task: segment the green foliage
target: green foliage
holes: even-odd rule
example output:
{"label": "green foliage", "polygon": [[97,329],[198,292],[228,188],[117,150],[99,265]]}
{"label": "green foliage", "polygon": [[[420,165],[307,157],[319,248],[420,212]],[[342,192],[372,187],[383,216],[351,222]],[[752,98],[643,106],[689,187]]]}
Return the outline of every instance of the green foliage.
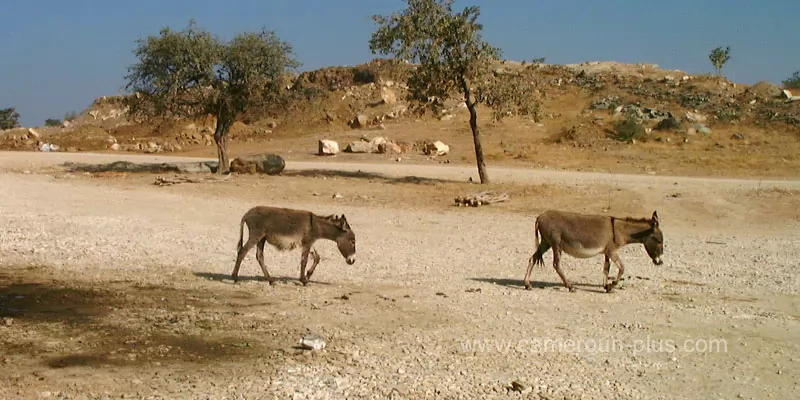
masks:
{"label": "green foliage", "polygon": [[52,127],[57,127],[62,125],[62,121],[58,119],[53,118],[49,118],[45,120],[45,126]]}
{"label": "green foliage", "polygon": [[197,27],[193,19],[184,31],[174,31],[164,27],[158,35],[138,40],[135,52],[138,62],[129,68],[127,89],[137,94],[126,99],[131,115],[144,118],[165,117],[195,117],[213,115],[217,117],[218,122],[229,126],[238,114],[250,107],[274,104],[282,100],[281,77],[288,69],[298,67],[299,63],[292,58],[292,49],[289,44],[281,41],[274,32],[265,30],[257,33],[242,33],[235,36],[233,40],[226,42],[214,37],[208,32]]}
{"label": "green foliage", "polygon": [[793,89],[800,88],[800,71],[796,71],[786,80],[782,82],[785,87],[788,88]]}
{"label": "green foliage", "polygon": [[11,107],[12,108],[0,109],[0,129],[10,129],[15,128],[19,126],[19,114],[15,110],[15,108]]}
{"label": "green foliage", "polygon": [[531,60],[531,64],[533,65],[544,64],[546,59],[545,57],[541,57],[539,58],[535,58]]}
{"label": "green foliage", "polygon": [[627,114],[624,120],[618,121],[614,124],[615,130],[612,136],[613,139],[625,142],[630,142],[634,140],[645,141],[647,137],[645,128],[641,121],[632,114]]}
{"label": "green foliage", "polygon": [[709,55],[709,58],[713,66],[717,72],[718,77],[722,75],[722,69],[725,64],[729,61],[730,57],[730,47],[728,46],[723,49],[722,47],[718,47],[712,50]]}
{"label": "green foliage", "polygon": [[[369,41],[370,51],[421,64],[408,81],[411,99],[424,103],[433,98],[443,101],[448,98],[455,92],[462,94],[470,107],[475,107],[476,101],[472,95],[473,88],[482,82],[489,72],[490,63],[500,57],[500,50],[483,41],[480,32],[483,26],[476,21],[481,12],[477,6],[466,7],[463,11],[454,13],[452,9],[452,0],[406,0],[409,8],[389,16],[372,16],[378,27]],[[441,102],[433,101],[434,106]]]}

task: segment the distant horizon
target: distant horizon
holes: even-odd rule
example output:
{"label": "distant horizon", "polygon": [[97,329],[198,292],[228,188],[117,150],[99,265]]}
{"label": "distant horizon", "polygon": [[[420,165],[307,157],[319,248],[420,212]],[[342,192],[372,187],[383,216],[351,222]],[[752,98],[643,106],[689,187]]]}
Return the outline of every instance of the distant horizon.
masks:
{"label": "distant horizon", "polygon": [[[15,107],[22,126],[41,126],[47,118],[63,119],[65,113],[85,111],[97,97],[122,95],[128,67],[136,61],[133,54],[137,39],[157,34],[164,26],[181,31],[193,17],[200,27],[226,40],[239,32],[259,30],[263,25],[294,46],[295,56],[302,64],[299,73],[327,67],[354,66],[385,56],[370,53],[367,42],[375,27],[369,15],[388,15],[407,6],[403,0],[344,0],[330,3],[305,0],[274,0],[270,2],[243,0],[226,2],[177,0],[167,3],[150,0],[112,4],[83,0],[64,2],[52,0],[7,0],[6,14],[0,15],[0,33],[9,56],[0,66],[0,108]],[[587,0],[548,2],[459,0],[453,5],[456,11],[470,5],[480,6],[484,40],[503,50],[501,59],[519,62],[544,57],[547,64],[567,65],[598,61],[628,64],[657,64],[661,69],[678,70],[694,75],[714,72],[707,55],[713,48],[731,46],[731,59],[723,69],[723,75],[732,82],[749,85],[764,81],[778,86],[800,68],[800,53],[793,51],[793,39],[799,36],[800,1],[776,0],[755,4],[710,0],[701,2],[684,0],[655,4],[626,0],[600,3]]]}

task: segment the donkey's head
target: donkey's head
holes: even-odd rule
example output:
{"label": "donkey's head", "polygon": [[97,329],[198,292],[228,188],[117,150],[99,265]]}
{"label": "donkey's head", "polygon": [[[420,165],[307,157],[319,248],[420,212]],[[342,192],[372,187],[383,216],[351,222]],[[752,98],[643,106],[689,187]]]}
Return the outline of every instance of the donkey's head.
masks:
{"label": "donkey's head", "polygon": [[339,216],[333,216],[332,220],[335,224],[339,231],[335,241],[340,252],[346,260],[347,264],[351,265],[355,263],[356,245],[356,240],[355,235],[344,215]]}
{"label": "donkey's head", "polygon": [[650,220],[650,229],[644,232],[643,243],[647,253],[655,265],[661,265],[663,262],[661,258],[663,254],[663,234],[659,227],[659,218],[656,210],[654,211]]}

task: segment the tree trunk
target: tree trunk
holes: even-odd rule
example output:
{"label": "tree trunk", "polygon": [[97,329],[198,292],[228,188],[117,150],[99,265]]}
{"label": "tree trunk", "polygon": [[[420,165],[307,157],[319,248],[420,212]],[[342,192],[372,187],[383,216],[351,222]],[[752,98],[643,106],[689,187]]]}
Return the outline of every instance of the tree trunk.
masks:
{"label": "tree trunk", "polygon": [[479,130],[477,122],[477,117],[476,104],[469,100],[466,103],[470,116],[470,121],[469,119],[470,126],[473,136],[477,167],[481,184],[489,184],[489,179],[485,165]]}
{"label": "tree trunk", "polygon": [[228,133],[232,123],[228,118],[221,116],[217,116],[217,120],[214,137],[218,152],[218,163],[217,174],[226,174],[230,172],[230,162],[228,153],[229,143],[229,138]]}

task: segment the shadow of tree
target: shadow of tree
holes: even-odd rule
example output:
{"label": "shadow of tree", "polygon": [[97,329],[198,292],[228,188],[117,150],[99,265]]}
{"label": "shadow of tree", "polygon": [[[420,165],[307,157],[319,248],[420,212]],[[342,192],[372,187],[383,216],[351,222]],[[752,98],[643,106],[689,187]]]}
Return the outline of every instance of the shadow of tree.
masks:
{"label": "shadow of tree", "polygon": [[[19,355],[25,359],[34,360],[46,355],[42,363],[51,368],[112,365],[133,366],[155,361],[164,362],[174,361],[203,363],[212,360],[231,360],[255,355],[273,347],[272,343],[286,339],[279,337],[265,339],[248,330],[242,330],[241,325],[249,320],[232,309],[240,305],[229,302],[264,305],[253,294],[236,292],[234,296],[227,296],[223,304],[215,298],[219,293],[157,285],[144,286],[122,281],[100,282],[60,281],[52,278],[48,267],[29,267],[25,268],[8,268],[0,272],[0,315],[12,329],[4,331],[4,355],[9,356]],[[272,323],[268,314],[261,321],[265,326]]]}
{"label": "shadow of tree", "polygon": [[397,177],[390,177],[383,174],[370,172],[358,171],[330,170],[324,169],[311,169],[307,170],[285,170],[282,174],[283,176],[298,177],[336,177],[375,180],[379,180],[385,183],[392,183],[399,184],[406,183],[421,184],[444,183],[456,182],[458,181],[413,176]]}
{"label": "shadow of tree", "polygon": [[217,168],[217,161],[196,162],[174,163],[136,163],[125,161],[116,161],[116,162],[96,164],[68,162],[60,165],[70,172],[89,172],[93,173],[110,172],[151,173],[215,173]]}

